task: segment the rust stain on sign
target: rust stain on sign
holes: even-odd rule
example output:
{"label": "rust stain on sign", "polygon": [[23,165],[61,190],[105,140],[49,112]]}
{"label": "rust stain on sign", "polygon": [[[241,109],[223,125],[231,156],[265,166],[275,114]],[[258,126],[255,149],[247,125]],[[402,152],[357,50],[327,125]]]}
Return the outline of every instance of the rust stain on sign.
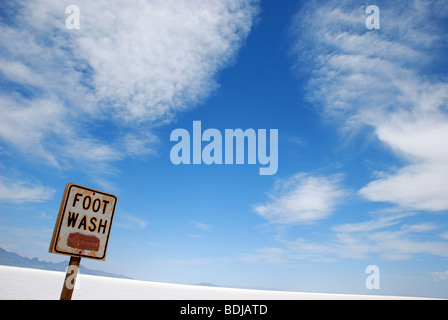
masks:
{"label": "rust stain on sign", "polygon": [[67,245],[73,248],[81,249],[83,250],[87,250],[98,251],[100,247],[100,239],[95,236],[90,236],[84,235],[80,233],[70,233],[67,240]]}

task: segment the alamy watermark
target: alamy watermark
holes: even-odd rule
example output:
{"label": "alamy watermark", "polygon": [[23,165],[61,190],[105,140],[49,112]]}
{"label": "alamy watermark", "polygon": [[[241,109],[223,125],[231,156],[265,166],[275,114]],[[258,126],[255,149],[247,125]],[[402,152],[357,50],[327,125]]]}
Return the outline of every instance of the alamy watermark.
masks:
{"label": "alamy watermark", "polygon": [[[176,165],[184,164],[185,165],[193,164],[197,165],[202,164],[210,165],[215,164],[219,165],[245,164],[245,155],[247,155],[247,164],[256,164],[257,162],[263,166],[259,168],[259,175],[276,175],[278,168],[278,129],[269,129],[269,156],[267,150],[267,129],[248,129],[244,131],[241,129],[225,129],[223,145],[223,136],[219,130],[211,128],[202,132],[201,121],[193,121],[192,135],[185,129],[177,129],[173,130],[170,136],[170,141],[179,142],[173,146],[170,153],[171,162]],[[202,144],[203,142],[208,142],[203,148]]]}
{"label": "alamy watermark", "polygon": [[366,19],[365,24],[367,29],[371,30],[374,29],[380,29],[380,10],[378,6],[374,5],[369,5],[366,9],[366,14],[370,14]]}
{"label": "alamy watermark", "polygon": [[74,265],[69,265],[66,272],[68,275],[65,280],[64,285],[65,285],[67,289],[71,290],[80,288],[80,284],[79,277],[76,276],[79,274],[79,267],[78,267]]}
{"label": "alamy watermark", "polygon": [[70,5],[66,7],[66,14],[70,15],[66,18],[65,24],[66,26],[66,29],[71,30],[75,29],[78,30],[80,29],[80,11],[78,6],[74,5]]}
{"label": "alamy watermark", "polygon": [[[67,6],[65,11],[67,15],[69,15],[66,19],[65,23],[67,29],[71,30],[76,29],[76,30],[80,29],[80,10],[78,6],[74,5]],[[370,30],[375,29],[380,29],[380,8],[376,5],[369,5],[366,9],[365,13],[370,15],[366,19],[365,24],[366,28]]]}
{"label": "alamy watermark", "polygon": [[379,290],[380,288],[380,270],[378,266],[374,265],[370,265],[365,269],[366,274],[369,274],[365,282],[366,289],[371,290],[376,289],[374,290]]}

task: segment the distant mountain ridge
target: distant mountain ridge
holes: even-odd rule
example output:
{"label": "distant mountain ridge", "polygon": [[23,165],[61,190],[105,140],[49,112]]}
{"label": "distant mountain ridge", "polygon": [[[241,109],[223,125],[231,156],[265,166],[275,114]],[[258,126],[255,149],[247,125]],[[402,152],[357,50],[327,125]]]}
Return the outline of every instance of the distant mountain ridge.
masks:
{"label": "distant mountain ridge", "polygon": [[[41,261],[37,258],[31,258],[23,257],[16,253],[9,252],[0,247],[0,265],[1,265],[30,268],[36,269],[40,269],[65,272],[68,266],[68,262],[53,263],[54,262]],[[81,265],[79,270],[80,274],[94,275],[99,276],[118,278],[133,279],[129,277],[97,270],[92,270],[85,267]]]}

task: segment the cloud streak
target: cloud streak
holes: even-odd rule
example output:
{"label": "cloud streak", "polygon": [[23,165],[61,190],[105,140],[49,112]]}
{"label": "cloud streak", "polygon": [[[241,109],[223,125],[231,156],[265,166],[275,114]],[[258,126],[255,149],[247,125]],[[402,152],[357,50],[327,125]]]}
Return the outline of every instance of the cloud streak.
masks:
{"label": "cloud streak", "polygon": [[374,216],[369,220],[359,223],[339,225],[333,226],[327,235],[328,240],[309,240],[301,237],[294,240],[277,239],[280,246],[261,249],[254,253],[244,255],[241,259],[248,262],[281,263],[294,263],[298,261],[327,262],[334,262],[343,259],[365,259],[379,255],[383,260],[392,261],[412,260],[418,254],[428,254],[444,258],[448,258],[448,243],[443,238],[427,240],[430,233],[440,229],[441,227],[428,222],[424,223],[402,224],[405,220],[414,215],[413,213],[397,213],[393,214],[384,212]]}
{"label": "cloud streak", "polygon": [[[296,40],[292,51],[296,62],[293,70],[307,76],[307,98],[319,111],[324,121],[340,128],[340,132],[349,139],[357,135],[373,134],[375,139],[405,164],[397,169],[397,163],[387,171],[375,171],[373,179],[360,188],[358,195],[367,201],[391,203],[395,209],[381,212],[362,222],[333,225],[324,238],[314,239],[303,236],[287,241],[283,235],[275,237],[278,246],[265,248],[243,257],[244,261],[274,263],[295,263],[299,261],[330,262],[342,259],[364,259],[378,256],[387,261],[408,260],[426,254],[444,258],[448,258],[448,245],[443,227],[430,221],[403,224],[419,211],[448,211],[448,86],[444,70],[439,69],[438,53],[447,51],[448,45],[442,34],[446,33],[446,25],[441,23],[448,13],[442,2],[416,0],[381,4],[381,30],[367,30],[365,26],[365,8],[354,1],[310,1],[304,4],[293,20],[291,30]],[[270,201],[254,206],[254,211],[271,223],[289,225],[313,223],[344,212],[337,212],[337,204],[348,195],[337,176],[323,177],[301,174],[280,182],[276,191],[268,194]],[[440,237],[433,236],[440,231]]]}
{"label": "cloud streak", "polygon": [[447,10],[442,7],[444,2],[415,0],[387,4],[382,11],[382,30],[367,30],[364,25],[365,18],[364,7],[357,6],[354,1],[317,3],[311,2],[296,16],[294,27],[296,31],[297,68],[309,69],[311,77],[308,85],[309,99],[319,107],[324,118],[340,125],[341,131],[349,136],[361,133],[363,128],[370,127],[378,141],[389,148],[397,157],[408,163],[402,168],[383,172],[360,190],[360,194],[369,201],[388,202],[410,210],[442,211],[448,209],[448,143],[448,116],[445,109],[448,104],[448,84],[443,79],[447,76],[437,69],[439,52],[446,52],[448,47],[442,31],[446,26],[436,23],[447,17]]}
{"label": "cloud streak", "polygon": [[340,177],[336,176],[326,177],[314,176],[304,173],[300,173],[290,178],[277,181],[272,193],[268,193],[269,201],[263,204],[258,204],[253,207],[253,211],[270,222],[276,224],[292,225],[303,224],[311,224],[327,218],[332,214],[336,206],[347,193],[340,186]]}
{"label": "cloud streak", "polygon": [[42,202],[51,199],[55,193],[55,190],[38,184],[34,184],[30,183],[20,180],[13,180],[5,178],[0,176],[0,201],[6,201],[18,203],[31,202]]}
{"label": "cloud streak", "polygon": [[434,281],[438,282],[439,281],[447,281],[448,279],[448,269],[447,271],[441,272],[431,272],[430,275],[433,276]]}

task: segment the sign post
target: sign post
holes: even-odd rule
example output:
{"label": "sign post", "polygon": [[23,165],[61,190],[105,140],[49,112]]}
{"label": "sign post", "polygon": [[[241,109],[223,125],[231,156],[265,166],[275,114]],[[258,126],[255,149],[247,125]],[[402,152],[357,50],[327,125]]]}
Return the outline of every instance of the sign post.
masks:
{"label": "sign post", "polygon": [[63,288],[61,292],[60,300],[71,300],[75,285],[77,274],[78,272],[81,259],[82,258],[78,257],[71,256],[70,259],[69,264],[64,282]]}
{"label": "sign post", "polygon": [[62,300],[71,300],[72,295],[80,263],[82,257],[103,261],[105,261],[108,242],[114,214],[117,201],[117,197],[111,194],[69,183],[65,188],[49,249],[50,253],[67,255],[71,256],[60,298]]}

